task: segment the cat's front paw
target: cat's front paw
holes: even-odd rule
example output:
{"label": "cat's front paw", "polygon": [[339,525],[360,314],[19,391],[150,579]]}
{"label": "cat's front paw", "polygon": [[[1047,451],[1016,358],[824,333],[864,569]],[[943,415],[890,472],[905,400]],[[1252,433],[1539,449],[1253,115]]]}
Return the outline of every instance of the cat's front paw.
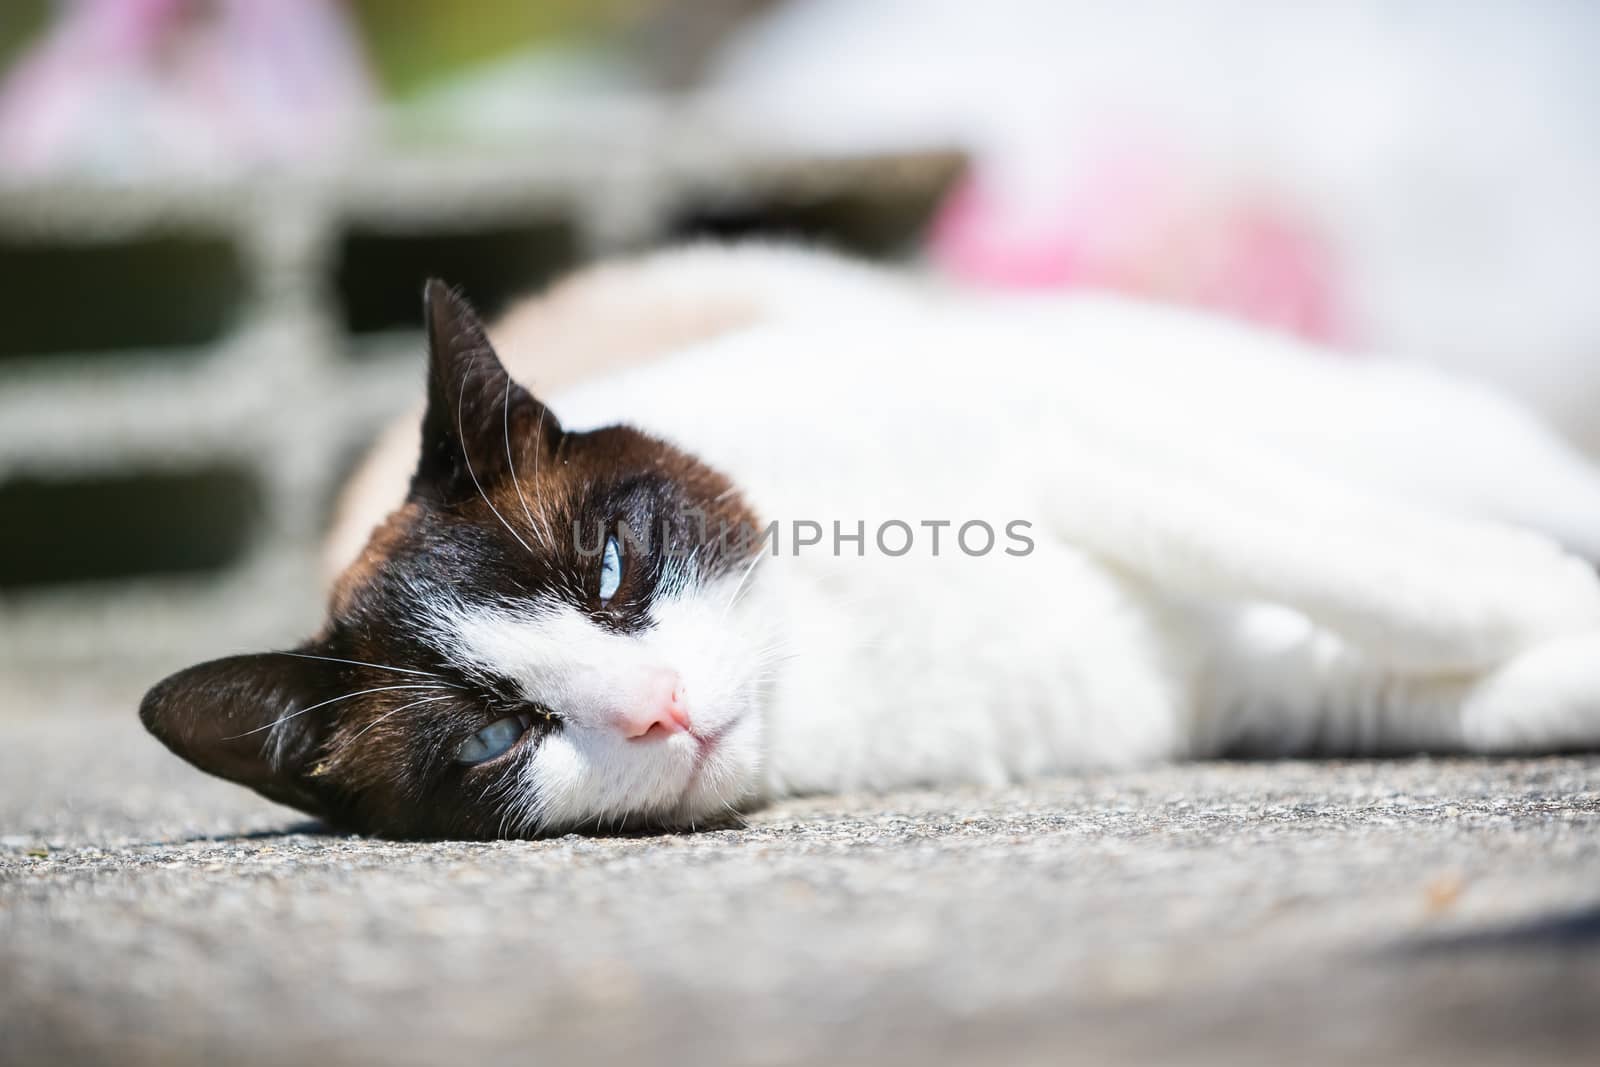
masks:
{"label": "cat's front paw", "polygon": [[1502,753],[1600,750],[1600,632],[1592,632],[1548,642],[1510,661],[1472,686],[1462,706],[1460,719],[1464,747],[1473,752]]}

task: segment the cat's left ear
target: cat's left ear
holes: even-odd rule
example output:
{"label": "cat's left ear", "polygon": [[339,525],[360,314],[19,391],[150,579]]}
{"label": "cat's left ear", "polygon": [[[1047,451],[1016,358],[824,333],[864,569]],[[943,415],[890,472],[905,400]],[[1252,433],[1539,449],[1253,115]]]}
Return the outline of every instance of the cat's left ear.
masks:
{"label": "cat's left ear", "polygon": [[433,278],[425,286],[424,299],[429,362],[427,407],[422,426],[422,448],[410,495],[449,505],[470,498],[511,476],[517,457],[526,457],[529,449],[554,449],[563,434],[557,417],[520,385],[513,381],[491,344],[483,324],[469,302],[441,281]]}
{"label": "cat's left ear", "polygon": [[204,771],[248,787],[276,801],[325,818],[337,814],[329,786],[311,773],[332,726],[328,707],[344,692],[342,675],[325,662],[304,653],[265,653],[235,656],[203,663],[172,675],[152,687],[141,702],[140,717],[147,729],[173,752]]}

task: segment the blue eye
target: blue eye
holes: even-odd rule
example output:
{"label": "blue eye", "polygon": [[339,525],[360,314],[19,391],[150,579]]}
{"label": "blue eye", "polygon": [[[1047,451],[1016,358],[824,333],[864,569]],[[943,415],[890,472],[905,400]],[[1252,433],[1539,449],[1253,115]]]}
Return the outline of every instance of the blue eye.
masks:
{"label": "blue eye", "polygon": [[468,764],[482,763],[502,755],[513,747],[532,724],[526,716],[511,716],[494,722],[461,743],[457,749],[454,757],[457,762]]}
{"label": "blue eye", "polygon": [[599,584],[599,597],[602,602],[609,601],[616,593],[620,585],[622,570],[621,549],[615,536],[608,538],[604,551]]}

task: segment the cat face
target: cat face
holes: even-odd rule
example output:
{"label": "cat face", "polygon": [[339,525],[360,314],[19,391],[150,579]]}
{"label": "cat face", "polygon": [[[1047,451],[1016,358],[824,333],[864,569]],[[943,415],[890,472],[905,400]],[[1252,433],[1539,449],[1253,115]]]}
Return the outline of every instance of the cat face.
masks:
{"label": "cat face", "polygon": [[154,735],[198,767],[350,828],[398,836],[518,836],[582,828],[686,826],[714,818],[754,791],[760,766],[763,690],[771,652],[757,606],[756,547],[724,531],[754,529],[755,520],[728,479],[682,452],[627,427],[565,433],[555,415],[507,375],[471,308],[438,282],[426,294],[431,373],[419,464],[406,503],[382,525],[334,588],[327,623],[315,638],[294,650],[220,659],[173,675],[147,693],[140,716]]}

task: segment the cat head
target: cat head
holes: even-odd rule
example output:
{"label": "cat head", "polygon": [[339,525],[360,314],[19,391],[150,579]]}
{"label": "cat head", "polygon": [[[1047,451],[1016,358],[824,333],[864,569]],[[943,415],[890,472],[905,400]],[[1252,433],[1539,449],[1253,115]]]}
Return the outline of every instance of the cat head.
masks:
{"label": "cat head", "polygon": [[142,721],[169,749],[203,769],[345,827],[394,836],[515,837],[584,828],[685,826],[714,817],[754,791],[759,767],[767,643],[752,593],[759,547],[727,531],[754,529],[754,519],[727,478],[683,452],[626,426],[567,433],[554,413],[508,375],[472,308],[442,284],[430,281],[425,296],[430,375],[420,457],[406,502],[378,530],[332,591],[328,620],[315,638],[292,650],[231,657],[187,669],[155,685],[141,705]]}

